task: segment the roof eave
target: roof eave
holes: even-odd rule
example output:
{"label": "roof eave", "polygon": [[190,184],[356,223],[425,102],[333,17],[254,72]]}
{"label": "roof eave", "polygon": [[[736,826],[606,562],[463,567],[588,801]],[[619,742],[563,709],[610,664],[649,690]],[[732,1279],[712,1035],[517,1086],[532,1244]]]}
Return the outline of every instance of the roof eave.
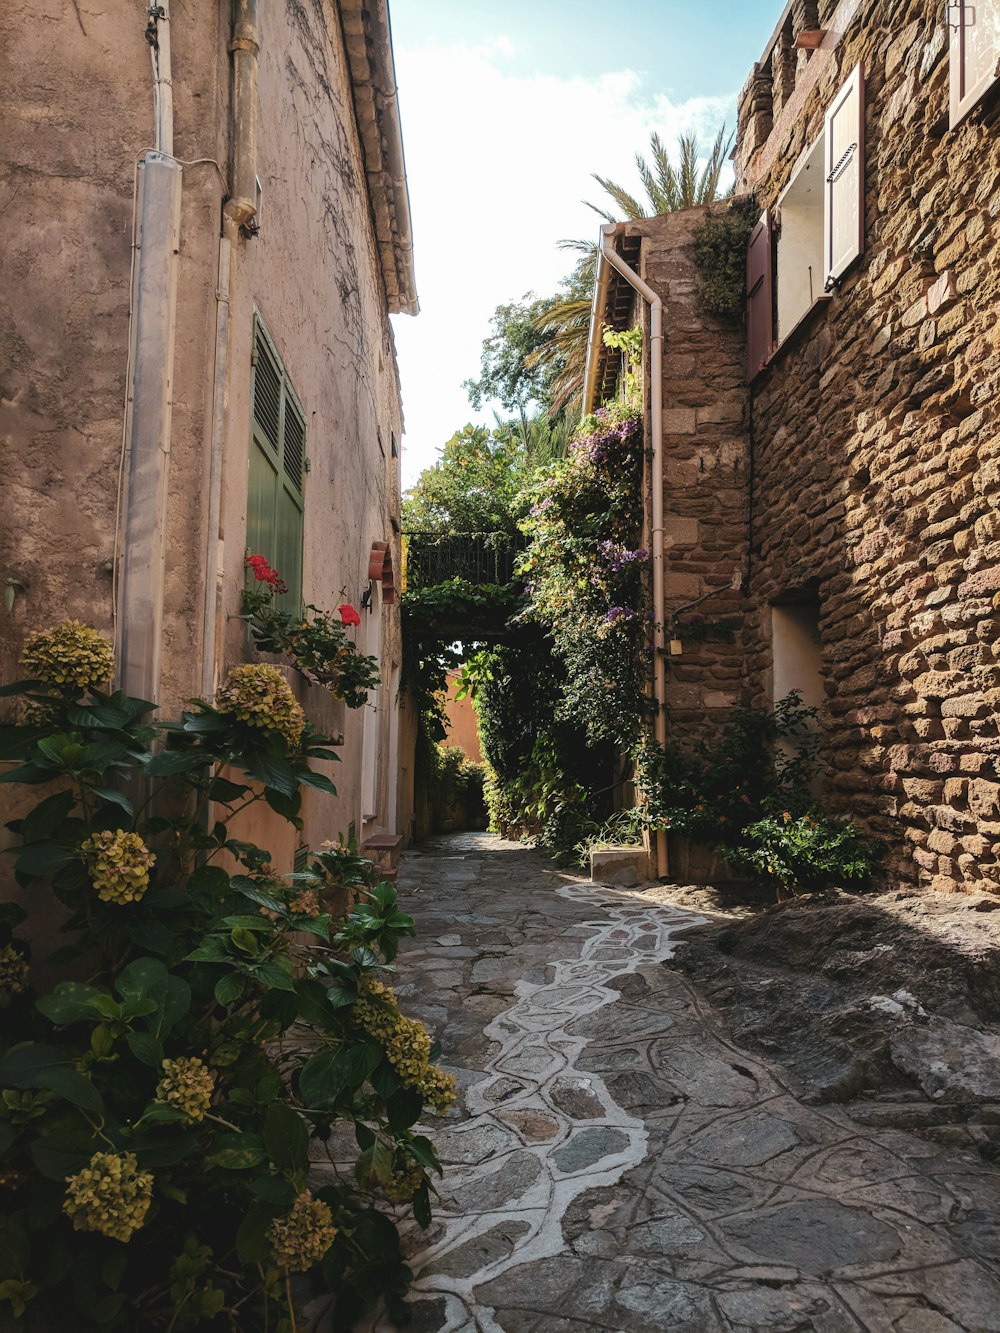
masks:
{"label": "roof eave", "polygon": [[411,219],[387,0],[340,0],[340,10],[349,66],[351,92],[360,139],[377,248],[383,274],[389,312],[415,314],[419,311],[414,271]]}

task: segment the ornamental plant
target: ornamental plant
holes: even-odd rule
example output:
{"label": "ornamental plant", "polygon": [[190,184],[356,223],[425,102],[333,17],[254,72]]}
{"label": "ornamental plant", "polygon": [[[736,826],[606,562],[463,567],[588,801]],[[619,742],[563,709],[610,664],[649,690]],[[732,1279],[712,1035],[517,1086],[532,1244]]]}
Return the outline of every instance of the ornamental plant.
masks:
{"label": "ornamental plant", "polygon": [[379,685],[378,659],[362,653],[348,635],[347,629],[359,626],[362,618],[350,603],[341,603],[334,615],[309,603],[300,617],[279,609],[274,603],[274,595],[288,588],[262,555],[249,555],[245,563],[254,576],[254,585],[243,590],[240,615],[247,623],[256,648],[260,651],[288,656],[295,667],[311,681],[325,688],[352,708],[361,707],[367,702],[369,691]]}
{"label": "ornamental plant", "polygon": [[787,810],[749,825],[744,832],[743,842],[728,855],[733,862],[773,885],[779,902],[805,891],[815,891],[846,882],[863,883],[870,880],[880,859],[881,850],[875,842],[865,839],[853,824],[837,824],[818,811],[795,817]]}
{"label": "ornamental plant", "polygon": [[[232,835],[231,820],[261,802],[296,824],[304,786],[333,794],[332,781],[314,765],[337,757],[303,719],[290,726],[287,700],[260,665],[229,679],[214,704],[199,699],[175,722],[156,722],[151,704],[102,688],[107,656],[78,626],[50,637],[59,650],[30,648],[24,663],[36,674],[1,691],[24,704],[45,704],[45,716],[0,729],[1,779],[39,792],[34,808],[12,824],[14,872],[29,901],[49,890],[65,908],[65,945],[39,968],[23,931],[25,911],[0,903],[0,1326],[28,1330],[231,1330],[288,1333],[297,1326],[296,1303],[319,1291],[330,1296],[334,1327],[350,1327],[379,1296],[398,1323],[409,1278],[390,1208],[406,1203],[421,1226],[430,1222],[431,1176],[439,1162],[417,1122],[452,1105],[455,1091],[426,1029],[401,1013],[388,985],[400,939],[415,930],[389,883],[377,883],[349,848],[323,848],[293,877],[276,874],[267,849]],[[314,1168],[335,1128],[347,1128],[357,1145],[353,1174]],[[337,875],[353,875],[360,901],[338,921],[324,909],[324,895]],[[76,978],[43,984],[61,969]],[[342,1168],[344,1135],[339,1134],[336,1162]]]}
{"label": "ornamental plant", "polygon": [[632,744],[641,729],[650,656],[644,574],[648,557],[641,544],[643,447],[641,412],[629,402],[615,401],[581,421],[564,458],[534,487],[528,516],[521,525],[531,541],[519,565],[530,603],[524,617],[542,626],[551,637],[553,654],[564,664],[565,676],[558,716],[581,726],[589,740]]}

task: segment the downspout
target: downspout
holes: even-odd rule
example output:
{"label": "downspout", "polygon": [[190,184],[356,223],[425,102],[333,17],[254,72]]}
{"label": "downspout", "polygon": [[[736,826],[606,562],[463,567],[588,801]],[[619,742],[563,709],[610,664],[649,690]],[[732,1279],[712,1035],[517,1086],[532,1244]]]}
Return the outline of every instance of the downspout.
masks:
{"label": "downspout", "polygon": [[[664,602],[663,435],[662,386],[662,301],[658,294],[628,266],[613,246],[618,224],[606,224],[601,229],[600,256],[623,277],[648,304],[650,312],[650,410],[651,444],[651,533],[653,614],[654,634],[653,695],[655,707],[654,734],[657,745],[662,749],[666,743],[666,690]],[[657,877],[663,878],[668,874],[667,839],[665,830],[656,830]],[[591,356],[595,369],[588,364],[588,378],[596,373],[596,356]]]}
{"label": "downspout", "polygon": [[231,188],[223,209],[222,230],[219,244],[211,442],[209,464],[206,539],[206,571],[203,608],[202,691],[207,698],[214,694],[223,649],[221,613],[224,583],[224,537],[222,503],[230,366],[230,298],[236,266],[237,244],[241,227],[248,235],[256,234],[257,188],[256,122],[257,118],[257,74],[260,43],[257,0],[233,0],[233,33],[229,48],[233,58],[232,104],[232,157]]}
{"label": "downspout", "polygon": [[159,700],[162,651],[166,520],[173,389],[173,366],[179,255],[182,166],[173,157],[173,112],[169,0],[149,7],[146,34],[151,50],[154,92],[155,149],[144,154],[137,167],[125,432],[125,495],[121,536],[121,563],[116,624],[120,684],[128,693],[155,702]]}
{"label": "downspout", "polygon": [[237,225],[252,231],[257,208],[256,136],[257,124],[257,77],[260,37],[258,22],[258,0],[234,0],[233,35],[229,48],[233,56],[232,190],[223,210]]}

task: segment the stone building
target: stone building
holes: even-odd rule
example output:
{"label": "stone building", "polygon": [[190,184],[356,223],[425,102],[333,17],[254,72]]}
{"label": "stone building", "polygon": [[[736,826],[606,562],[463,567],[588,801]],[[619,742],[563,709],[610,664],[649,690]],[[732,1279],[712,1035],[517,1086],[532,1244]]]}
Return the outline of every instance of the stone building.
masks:
{"label": "stone building", "polygon": [[389,313],[416,311],[407,193],[386,0],[247,0],[176,0],[156,6],[95,6],[70,0],[10,0],[0,11],[0,189],[4,218],[0,287],[0,577],[8,596],[0,614],[0,675],[12,679],[26,634],[73,616],[115,636],[124,688],[157,701],[168,718],[191,696],[210,697],[225,670],[251,656],[239,609],[247,552],[262,553],[290,584],[287,605],[364,606],[357,644],[380,660],[382,683],[363,710],[346,711],[325,692],[294,678],[308,715],[341,742],[342,762],[329,767],[339,798],[306,793],[302,834],[269,815],[255,821],[253,834],[289,870],[299,841],[394,831],[397,822],[399,621],[392,570],[399,568],[399,449],[403,416]]}
{"label": "stone building", "polygon": [[[614,383],[615,365],[598,340],[602,322],[621,329],[658,301],[662,312],[662,523],[651,503],[651,527],[662,527],[663,692],[667,730],[682,735],[722,719],[738,699],[777,700],[794,687],[822,707],[826,804],[864,824],[889,843],[891,874],[924,887],[1000,891],[1000,617],[1000,5],[791,0],[741,94],[735,160],[737,193],[757,205],[747,253],[748,311],[742,328],[707,315],[691,240],[705,209],[606,228],[587,378],[589,407]],[[651,431],[656,361],[646,366]]]}

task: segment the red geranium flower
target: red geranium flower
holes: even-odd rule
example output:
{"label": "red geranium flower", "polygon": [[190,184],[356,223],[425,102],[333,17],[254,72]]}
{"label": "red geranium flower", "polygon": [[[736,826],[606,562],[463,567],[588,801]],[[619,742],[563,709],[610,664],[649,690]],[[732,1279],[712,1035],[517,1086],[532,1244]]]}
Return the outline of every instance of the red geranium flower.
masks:
{"label": "red geranium flower", "polygon": [[342,622],[346,625],[355,626],[360,626],[361,622],[360,615],[354,607],[345,603],[338,607]]}
{"label": "red geranium flower", "polygon": [[270,566],[266,558],[260,554],[254,554],[245,558],[245,565],[252,569],[256,581],[265,582],[274,587],[277,593],[284,594],[289,591],[288,586],[275,569]]}

